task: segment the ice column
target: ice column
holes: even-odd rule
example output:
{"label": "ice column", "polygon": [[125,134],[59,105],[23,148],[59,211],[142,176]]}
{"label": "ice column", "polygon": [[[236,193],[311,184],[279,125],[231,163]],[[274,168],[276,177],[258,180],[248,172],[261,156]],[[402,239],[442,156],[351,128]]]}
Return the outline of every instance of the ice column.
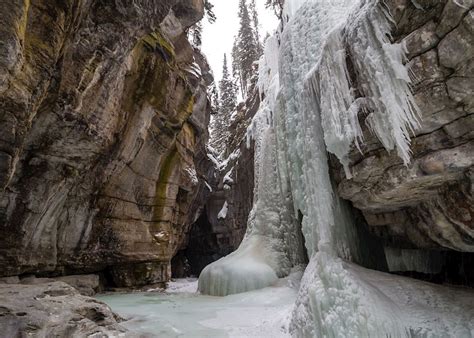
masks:
{"label": "ice column", "polygon": [[273,113],[278,87],[278,73],[276,68],[278,64],[278,44],[276,38],[270,38],[267,43],[265,56],[260,64],[260,80],[259,85],[261,94],[265,97],[248,131],[249,135],[256,141],[255,164],[256,177],[254,199],[254,205],[249,216],[247,231],[243,241],[237,250],[231,254],[207,266],[202,272],[199,279],[199,289],[201,293],[220,296],[248,291],[268,286],[276,282],[279,277],[286,276],[292,267],[303,262],[302,239],[297,228],[297,222],[291,211],[291,199],[289,191],[282,190],[278,167],[277,146],[273,124]]}

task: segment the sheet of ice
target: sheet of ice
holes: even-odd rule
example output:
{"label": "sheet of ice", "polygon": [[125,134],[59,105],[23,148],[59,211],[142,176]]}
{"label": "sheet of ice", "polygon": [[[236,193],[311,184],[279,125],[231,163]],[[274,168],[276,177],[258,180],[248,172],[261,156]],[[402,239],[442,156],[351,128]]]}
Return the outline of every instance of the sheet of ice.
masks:
{"label": "sheet of ice", "polygon": [[[279,75],[281,84],[275,120],[278,147],[282,164],[287,164],[280,168],[281,175],[288,175],[295,209],[302,213],[303,232],[311,261],[305,273],[304,280],[292,321],[293,332],[306,336],[360,337],[369,336],[403,336],[406,324],[396,319],[392,319],[389,307],[382,303],[375,307],[365,308],[357,294],[363,286],[341,267],[339,257],[361,262],[363,246],[358,246],[353,221],[340,200],[334,192],[329,174],[327,151],[334,152],[347,169],[347,155],[352,145],[361,142],[361,131],[357,114],[361,108],[374,109],[369,117],[369,124],[385,146],[390,150],[396,146],[402,158],[407,161],[409,146],[408,129],[415,124],[415,109],[410,105],[409,80],[408,74],[402,63],[402,47],[390,45],[382,34],[388,32],[388,18],[375,1],[308,1],[302,4],[286,25],[281,37]],[[362,73],[365,96],[357,99],[354,95],[346,68],[346,45],[350,45],[358,74]],[[366,293],[364,299],[368,304],[377,303],[377,294]],[[380,67],[384,67],[383,72],[394,78],[386,84],[381,80]],[[380,94],[384,86],[391,89],[394,93]]]}
{"label": "sheet of ice", "polygon": [[[293,199],[295,213],[298,209],[303,216],[302,223],[306,246],[310,256],[318,250],[330,250],[342,256],[343,252],[335,252],[339,248],[349,248],[349,242],[345,245],[336,245],[336,241],[344,237],[345,230],[352,221],[336,209],[340,204],[334,194],[329,173],[324,132],[321,120],[323,115],[320,111],[308,80],[314,68],[320,61],[325,52],[325,44],[328,39],[335,38],[334,32],[345,23],[350,13],[357,5],[357,1],[308,1],[302,5],[294,16],[286,25],[281,37],[279,74],[281,86],[275,113],[275,126],[280,163],[279,170],[283,184],[288,181]],[[344,253],[354,257],[355,253]],[[334,79],[343,83],[341,79]]]}
{"label": "sheet of ice", "polygon": [[123,325],[131,331],[126,337],[158,337],[162,338],[177,337],[276,337],[291,337],[288,333],[289,318],[297,293],[302,272],[296,271],[288,277],[277,282],[275,286],[270,287],[251,292],[223,297],[215,297],[196,294],[197,281],[192,279],[180,280],[170,283],[166,292],[157,292],[103,295],[98,297],[101,301],[106,302],[115,312],[128,319]]}
{"label": "sheet of ice", "polygon": [[[454,337],[459,338],[474,337],[474,294],[467,289],[442,286],[366,269],[333,257],[319,257],[308,266],[300,286],[301,271],[296,270],[285,278],[278,280],[274,286],[225,297],[214,297],[197,294],[197,279],[182,279],[170,283],[166,292],[156,292],[100,295],[98,299],[105,302],[117,313],[128,320],[121,324],[130,330],[126,337],[236,337],[242,338],[265,337],[290,337],[290,333],[299,337],[386,337],[388,332],[394,337]],[[296,308],[294,302],[300,289]],[[295,321],[301,321],[303,325],[295,325]],[[310,306],[310,311],[305,310],[304,306]],[[315,281],[310,274],[317,276]],[[311,313],[310,317],[303,316]]]}

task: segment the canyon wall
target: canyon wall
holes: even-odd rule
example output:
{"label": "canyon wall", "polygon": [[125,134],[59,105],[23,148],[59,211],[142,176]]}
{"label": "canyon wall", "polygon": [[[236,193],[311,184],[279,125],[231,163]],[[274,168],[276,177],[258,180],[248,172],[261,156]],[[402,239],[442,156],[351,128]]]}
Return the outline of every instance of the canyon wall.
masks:
{"label": "canyon wall", "polygon": [[[457,252],[474,253],[474,213],[472,195],[474,148],[474,71],[474,3],[470,1],[399,1],[386,1],[387,10],[393,15],[396,26],[393,35],[394,42],[406,44],[408,63],[411,68],[415,101],[420,109],[420,128],[413,130],[411,144],[411,162],[406,167],[395,151],[388,152],[369,129],[365,121],[370,111],[360,114],[359,120],[363,130],[364,143],[361,147],[362,152],[353,147],[349,155],[352,178],[346,178],[342,168],[334,156],[331,161],[339,195],[352,202],[353,206],[362,211],[370,231],[383,239],[390,271],[440,272],[447,259],[453,270],[464,270],[464,284],[472,278],[472,255],[467,254],[451,257]],[[364,84],[357,73],[352,72],[351,79],[360,93],[364,94]],[[408,256],[417,257],[423,267],[410,264]],[[351,56],[353,46],[349,45],[346,49]],[[420,249],[434,250],[423,254]]]}
{"label": "canyon wall", "polygon": [[213,79],[205,58],[187,41],[186,30],[204,16],[203,0],[140,1],[34,0],[30,1],[2,1],[0,12],[0,276],[35,274],[40,276],[101,272],[116,286],[133,286],[167,281],[170,277],[170,261],[186,237],[190,226],[197,218],[208,193],[203,178],[212,168],[205,149],[210,111],[207,96],[207,87]]}
{"label": "canyon wall", "polygon": [[234,112],[228,119],[227,131],[229,136],[224,146],[226,150],[222,160],[217,159],[217,154],[213,154],[213,149],[209,148],[209,156],[213,161],[215,170],[207,176],[208,189],[210,193],[201,216],[192,226],[188,239],[174,261],[176,265],[176,276],[194,275],[198,276],[204,267],[220,258],[229,254],[238,248],[246,232],[248,217],[253,205],[254,185],[254,159],[255,141],[247,137],[247,131],[259,107],[260,101],[257,88],[253,85],[249,92],[248,98],[239,104]]}

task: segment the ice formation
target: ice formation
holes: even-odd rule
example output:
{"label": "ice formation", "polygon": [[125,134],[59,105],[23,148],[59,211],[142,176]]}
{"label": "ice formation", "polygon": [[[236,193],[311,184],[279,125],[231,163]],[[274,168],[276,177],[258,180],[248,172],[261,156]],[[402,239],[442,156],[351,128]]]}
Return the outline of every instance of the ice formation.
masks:
{"label": "ice formation", "polygon": [[[447,312],[429,310],[430,297],[424,295],[429,288],[407,279],[396,279],[395,287],[402,285],[409,290],[397,296],[389,287],[378,288],[371,284],[375,281],[383,283],[388,275],[377,271],[367,272],[348,261],[366,265],[367,248],[358,244],[359,239],[349,210],[334,192],[329,173],[327,151],[334,153],[345,167],[346,175],[350,177],[348,154],[352,146],[360,148],[363,143],[361,121],[365,122],[387,150],[395,150],[406,165],[410,159],[410,132],[418,126],[418,111],[411,93],[409,72],[404,65],[404,45],[390,43],[391,17],[379,0],[286,0],[282,30],[267,42],[265,54],[260,63],[259,87],[263,101],[248,131],[248,137],[256,140],[256,175],[255,203],[249,218],[246,236],[237,251],[205,268],[199,278],[199,290],[205,294],[224,295],[266,286],[274,282],[304,260],[301,232],[310,261],[305,271],[291,323],[291,333],[297,336],[338,337],[406,337],[438,337],[450,334],[469,337],[474,335],[472,312],[449,325],[441,319],[448,316]],[[413,257],[398,261],[391,251],[391,268],[417,267],[430,257]],[[348,56],[359,80],[357,90],[353,86],[347,66]],[[419,296],[427,302],[417,307],[408,300]],[[359,115],[362,110],[367,117]]]}
{"label": "ice formation", "polygon": [[258,112],[254,118],[249,129],[249,137],[255,138],[256,148],[255,156],[256,160],[255,202],[249,217],[246,235],[239,248],[233,253],[206,267],[202,272],[199,279],[199,289],[201,293],[222,296],[256,289],[268,286],[276,282],[279,277],[284,277],[290,272],[291,268],[303,262],[303,254],[302,239],[297,227],[297,222],[290,210],[291,199],[281,189],[278,166],[275,133],[272,127],[272,113],[278,87],[278,61],[274,59],[278,54],[278,44],[275,38],[270,38],[266,48],[268,59],[262,60],[260,67],[261,78],[265,77],[266,81],[260,81],[261,90],[265,92],[265,97]]}

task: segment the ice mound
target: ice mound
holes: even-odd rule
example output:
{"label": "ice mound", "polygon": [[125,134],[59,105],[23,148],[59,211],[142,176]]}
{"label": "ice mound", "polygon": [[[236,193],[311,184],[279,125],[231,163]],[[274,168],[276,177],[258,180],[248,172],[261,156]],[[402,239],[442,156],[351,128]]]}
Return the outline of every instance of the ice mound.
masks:
{"label": "ice mound", "polygon": [[305,272],[294,311],[290,330],[293,336],[302,337],[438,337],[474,337],[474,310],[472,306],[474,295],[466,289],[443,286],[363,268],[324,253],[318,253],[313,257]]}
{"label": "ice mound", "polygon": [[258,236],[254,236],[242,243],[238,250],[206,267],[200,274],[198,287],[200,292],[204,294],[219,296],[226,296],[232,294],[240,293],[262,288],[269,286],[277,282],[278,278],[277,274],[266,261],[270,254],[265,242],[265,238]]}

